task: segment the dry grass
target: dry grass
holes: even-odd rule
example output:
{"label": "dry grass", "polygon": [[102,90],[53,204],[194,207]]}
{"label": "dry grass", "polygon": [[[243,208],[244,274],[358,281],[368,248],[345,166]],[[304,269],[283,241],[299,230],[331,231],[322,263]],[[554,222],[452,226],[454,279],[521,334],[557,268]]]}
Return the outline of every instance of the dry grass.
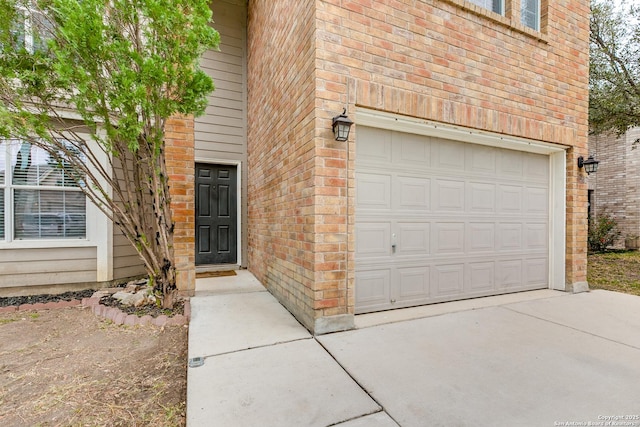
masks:
{"label": "dry grass", "polygon": [[117,326],[94,317],[90,312],[75,308],[25,313],[0,314],[0,423],[3,427],[20,426],[185,426],[187,334],[186,327],[131,327]]}
{"label": "dry grass", "polygon": [[591,289],[602,289],[636,295],[640,295],[640,252],[636,251],[621,251],[619,252],[609,252],[598,254],[590,254],[588,257],[588,282]]}

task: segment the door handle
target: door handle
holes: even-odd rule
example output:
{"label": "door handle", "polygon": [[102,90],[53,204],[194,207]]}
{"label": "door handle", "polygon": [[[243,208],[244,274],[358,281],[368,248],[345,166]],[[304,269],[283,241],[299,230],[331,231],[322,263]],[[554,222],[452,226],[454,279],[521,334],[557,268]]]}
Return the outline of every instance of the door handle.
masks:
{"label": "door handle", "polygon": [[392,253],[395,253],[396,251],[396,246],[397,248],[396,241],[396,235],[394,232],[392,235],[392,243],[391,247],[392,249]]}

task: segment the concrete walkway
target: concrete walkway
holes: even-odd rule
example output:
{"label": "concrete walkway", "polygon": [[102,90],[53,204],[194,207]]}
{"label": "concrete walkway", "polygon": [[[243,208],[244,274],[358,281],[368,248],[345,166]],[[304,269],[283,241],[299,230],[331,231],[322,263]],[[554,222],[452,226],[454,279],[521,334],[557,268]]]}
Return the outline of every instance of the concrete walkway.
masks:
{"label": "concrete walkway", "polygon": [[249,272],[240,270],[238,276],[198,279],[191,305],[187,399],[187,427],[212,426],[331,426],[351,427],[432,426],[520,426],[611,425],[640,426],[640,297],[602,291],[574,295],[544,290],[356,316],[357,329],[313,338],[261,285]]}

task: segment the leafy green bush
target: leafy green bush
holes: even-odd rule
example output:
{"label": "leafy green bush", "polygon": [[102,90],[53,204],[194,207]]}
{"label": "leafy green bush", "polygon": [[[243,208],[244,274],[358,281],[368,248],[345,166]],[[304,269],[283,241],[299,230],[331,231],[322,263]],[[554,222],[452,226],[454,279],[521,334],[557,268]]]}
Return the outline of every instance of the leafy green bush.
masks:
{"label": "leafy green bush", "polygon": [[594,218],[590,218],[588,230],[588,242],[589,250],[593,252],[604,252],[608,247],[613,245],[616,240],[620,237],[621,233],[617,227],[617,221],[610,215],[606,213],[601,213]]}

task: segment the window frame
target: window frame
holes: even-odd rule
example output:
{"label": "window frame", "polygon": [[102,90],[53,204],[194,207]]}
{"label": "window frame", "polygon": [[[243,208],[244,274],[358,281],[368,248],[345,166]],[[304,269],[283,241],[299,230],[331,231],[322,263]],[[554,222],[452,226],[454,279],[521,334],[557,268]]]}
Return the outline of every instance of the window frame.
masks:
{"label": "window frame", "polygon": [[477,4],[471,0],[444,0],[448,3],[450,3],[460,8],[509,28],[517,32],[533,38],[544,43],[549,43],[548,32],[548,0],[536,0],[537,10],[538,14],[536,22],[537,28],[533,28],[522,23],[521,10],[521,2],[512,0],[502,0],[504,5],[504,13],[500,14],[485,7]]}
{"label": "window frame", "polygon": [[37,51],[39,52],[47,50],[47,41],[50,37],[47,36],[44,31],[40,31],[38,36],[36,37],[39,21],[33,17],[37,15],[41,17],[41,23],[43,23],[46,28],[54,25],[45,14],[38,10],[30,9],[21,5],[17,5],[17,11],[21,19],[15,25],[15,30],[13,30],[18,40],[21,40],[21,46],[28,52],[32,54]]}
{"label": "window frame", "polygon": [[0,238],[0,249],[11,248],[36,248],[94,246],[92,237],[96,227],[94,219],[98,213],[98,208],[93,205],[85,195],[85,237],[62,237],[22,238],[15,238],[15,189],[65,192],[70,191],[83,193],[79,187],[74,187],[43,185],[17,185],[12,182],[13,172],[11,145],[23,141],[18,138],[9,138],[0,140],[0,148],[4,155],[4,178],[0,183],[0,190],[4,197],[4,237]]}
{"label": "window frame", "polygon": [[[481,0],[466,0],[469,1],[469,2],[490,12],[492,12],[502,16],[505,16],[506,12],[506,0],[487,0],[492,4],[491,8],[489,8],[481,4],[478,4],[483,1]],[[496,3],[496,1],[499,3],[499,11],[493,9]]]}
{"label": "window frame", "polygon": [[520,13],[520,21],[521,25],[534,31],[541,31],[541,26],[542,0],[527,0],[530,1],[534,1],[536,9],[535,22],[534,27],[529,26],[525,22],[524,8],[525,6],[525,0],[521,0],[520,5],[521,8]]}

